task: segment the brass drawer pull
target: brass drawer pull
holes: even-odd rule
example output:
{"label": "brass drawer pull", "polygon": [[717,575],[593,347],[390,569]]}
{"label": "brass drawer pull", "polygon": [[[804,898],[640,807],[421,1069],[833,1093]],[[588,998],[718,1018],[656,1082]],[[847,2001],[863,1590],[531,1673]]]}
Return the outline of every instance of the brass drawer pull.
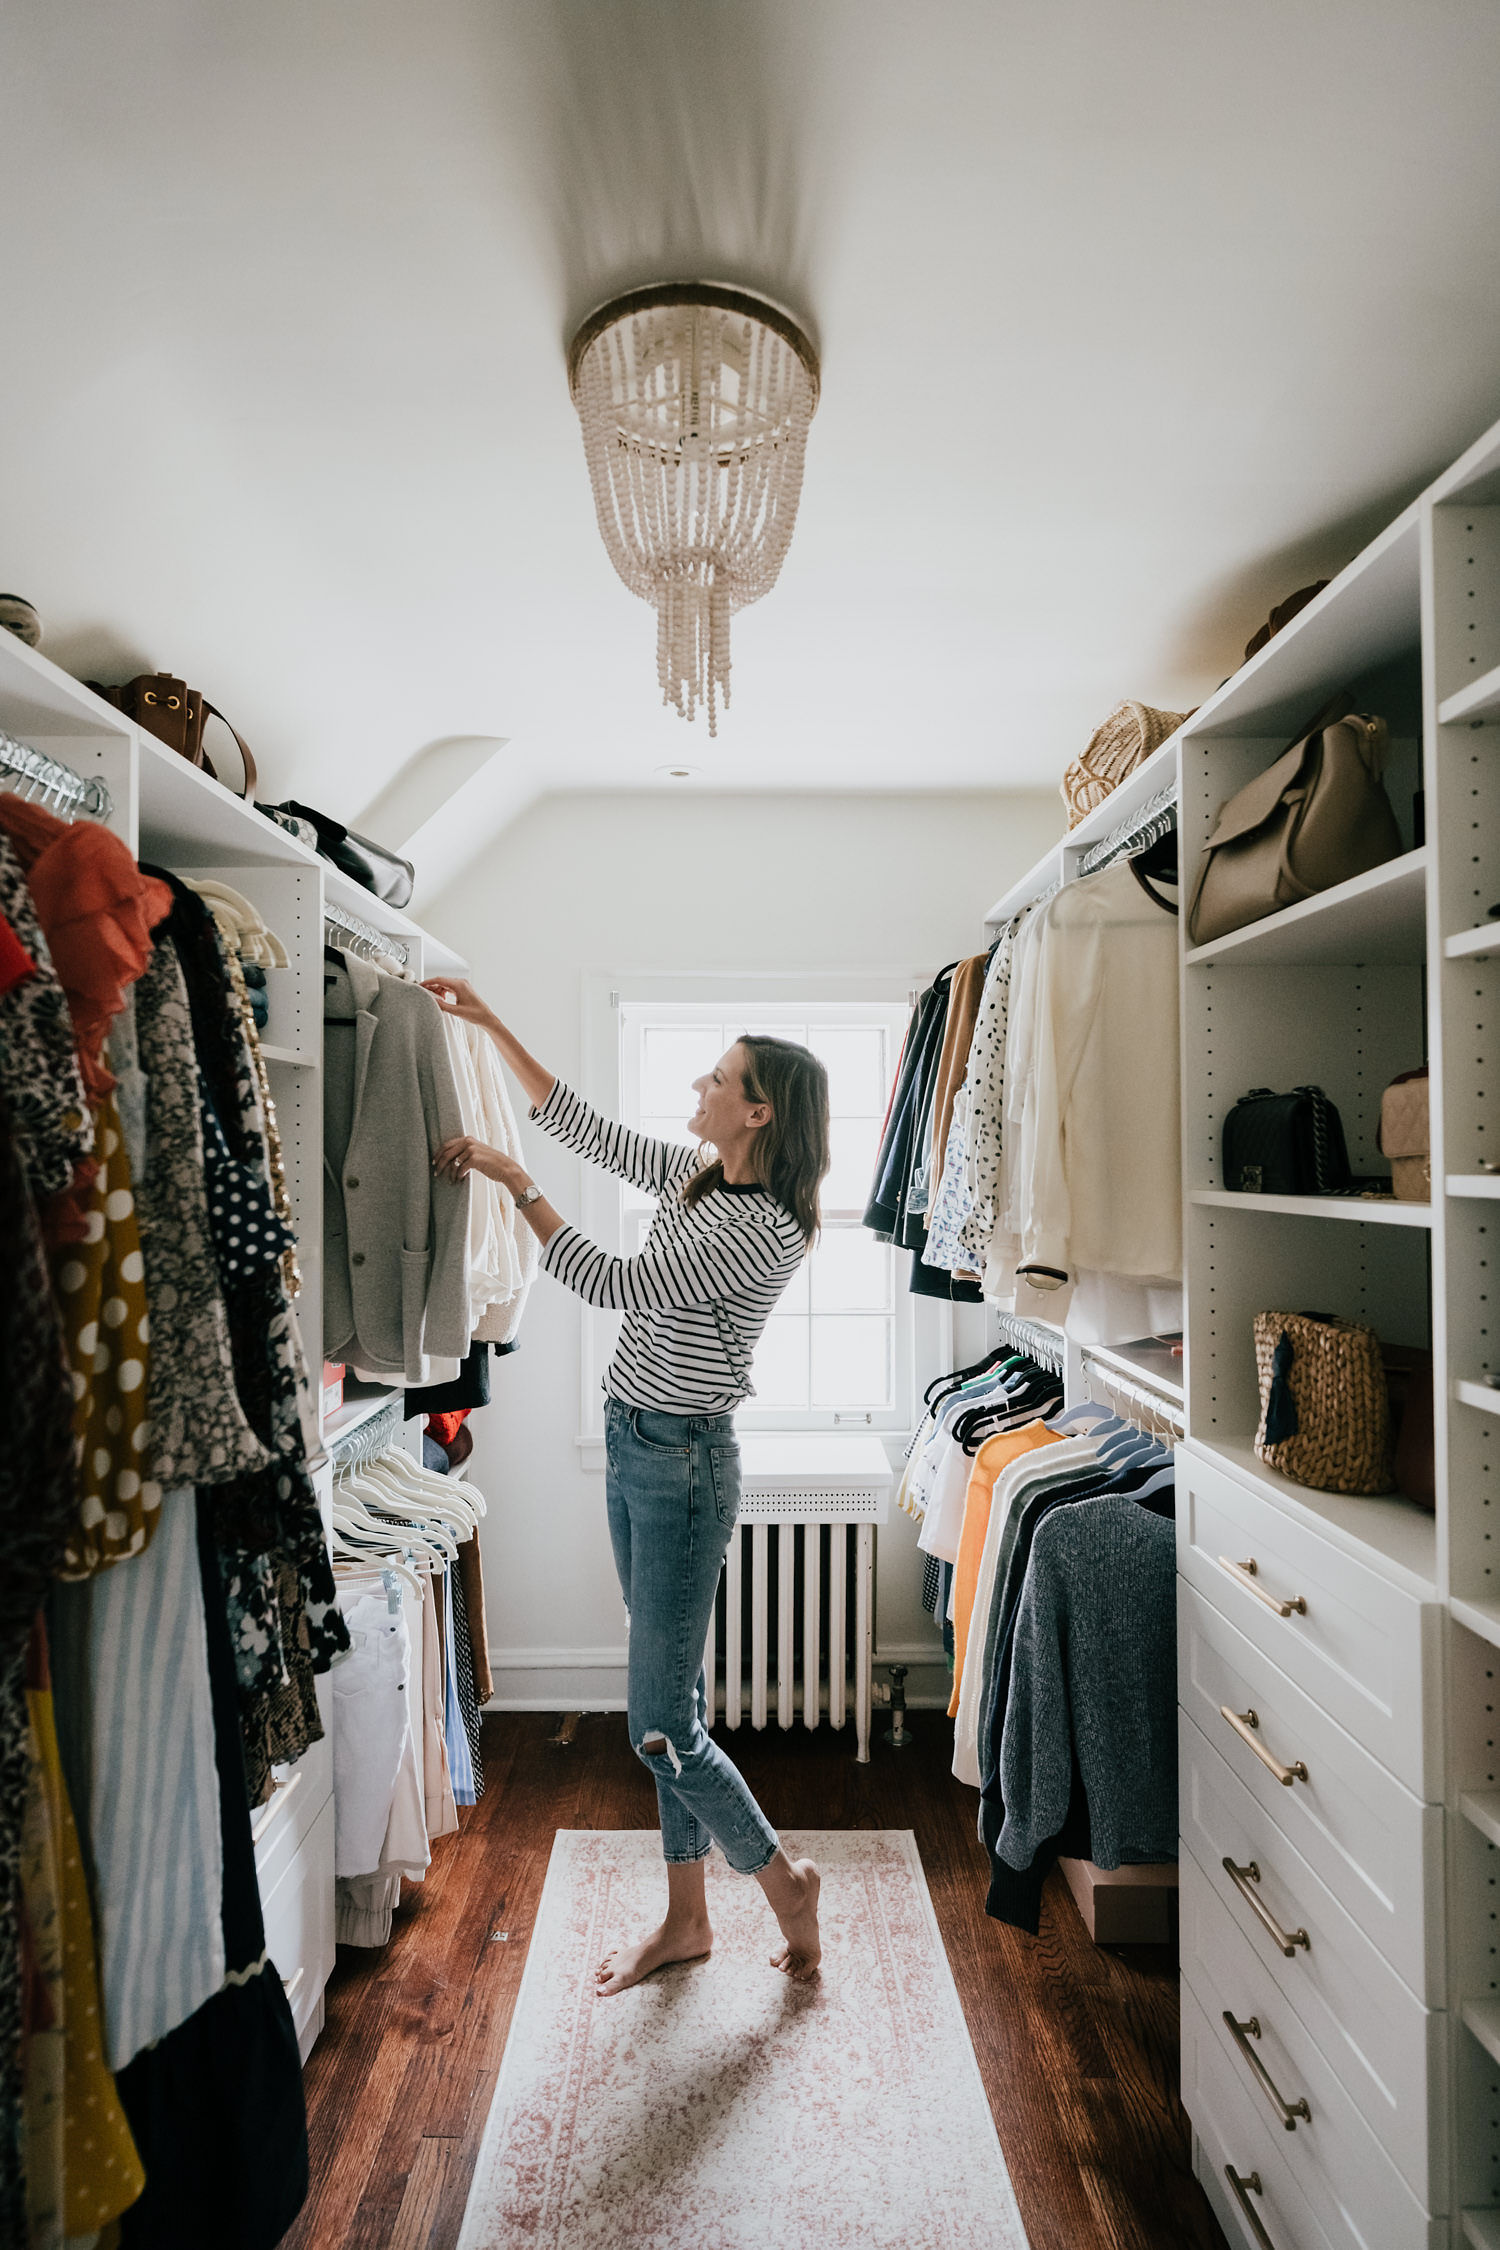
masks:
{"label": "brass drawer pull", "polygon": [[1253,2016],[1243,2022],[1237,2021],[1229,2010],[1224,2010],[1223,2018],[1258,2084],[1285,2129],[1289,2131],[1295,2130],[1298,2120],[1311,2121],[1311,2112],[1305,2097],[1289,2105],[1275,2085],[1259,2056],[1249,2042],[1251,2038],[1259,2039],[1262,2035],[1258,2018]]}
{"label": "brass drawer pull", "polygon": [[1257,1712],[1252,1708],[1240,1715],[1227,1706],[1220,1706],[1221,1715],[1269,1771],[1284,1785],[1290,1786],[1297,1778],[1308,1783],[1309,1777],[1306,1765],[1300,1760],[1284,1766],[1255,1736],[1260,1723]]}
{"label": "brass drawer pull", "polygon": [[1290,1934],[1283,1930],[1264,1902],[1256,1888],[1261,1879],[1259,1866],[1253,1859],[1241,1868],[1227,1854],[1222,1861],[1223,1868],[1273,1941],[1287,1958],[1292,1958],[1298,1947],[1310,1950],[1310,1938],[1305,1928],[1300,1927]]}
{"label": "brass drawer pull", "polygon": [[1258,2171],[1253,2171],[1247,2175],[1240,2175],[1231,2164],[1225,2166],[1226,2177],[1244,2218],[1260,2250],[1276,2250],[1258,2214],[1248,2200],[1250,2194],[1260,2195],[1264,2192]]}
{"label": "brass drawer pull", "polygon": [[1283,1619],[1295,1613],[1307,1615],[1306,1598],[1299,1595],[1281,1600],[1269,1592],[1258,1582],[1258,1566],[1255,1557],[1248,1557],[1241,1563],[1221,1554],[1218,1558],[1219,1565],[1252,1596]]}

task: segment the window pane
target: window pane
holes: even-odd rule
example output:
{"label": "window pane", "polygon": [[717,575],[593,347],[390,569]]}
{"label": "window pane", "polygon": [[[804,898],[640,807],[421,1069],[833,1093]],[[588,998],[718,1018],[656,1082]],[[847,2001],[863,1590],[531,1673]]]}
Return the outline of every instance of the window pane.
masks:
{"label": "window pane", "polygon": [[861,1228],[836,1228],[825,1232],[811,1261],[812,1306],[819,1313],[889,1311],[892,1301],[892,1250]]}
{"label": "window pane", "polygon": [[642,1116],[674,1115],[684,1119],[693,1109],[692,1081],[713,1066],[726,1046],[722,1025],[717,1021],[702,1025],[645,1025],[641,1035],[641,1078],[639,1102]]}
{"label": "window pane", "polygon": [[809,1044],[806,1020],[793,1017],[779,1017],[770,1012],[759,1012],[752,1018],[728,1018],[724,1027],[726,1048],[746,1033],[773,1037],[804,1045]]}
{"label": "window pane", "polygon": [[886,1319],[838,1315],[812,1317],[812,1402],[816,1407],[884,1409],[892,1404],[891,1325]]}
{"label": "window pane", "polygon": [[808,1380],[808,1329],[804,1319],[772,1317],[763,1333],[751,1365],[756,1406],[807,1410],[809,1403]]}
{"label": "window pane", "polygon": [[836,1116],[883,1114],[890,1089],[886,1077],[886,1035],[883,1026],[814,1028],[809,1043],[829,1072],[831,1112]]}
{"label": "window pane", "polygon": [[821,1252],[815,1250],[809,1259],[805,1259],[777,1302],[774,1317],[793,1315],[805,1316],[809,1309],[809,1273]]}
{"label": "window pane", "polygon": [[831,1129],[832,1164],[821,1190],[823,1204],[827,1209],[863,1210],[869,1198],[879,1142],[881,1119],[874,1116],[850,1119],[834,1116]]}
{"label": "window pane", "polygon": [[685,1119],[693,1113],[696,1106],[696,1099],[689,1091],[682,1107],[676,1113],[657,1116],[647,1115],[643,1117],[638,1129],[647,1136],[682,1145],[698,1146],[694,1136],[687,1131]]}

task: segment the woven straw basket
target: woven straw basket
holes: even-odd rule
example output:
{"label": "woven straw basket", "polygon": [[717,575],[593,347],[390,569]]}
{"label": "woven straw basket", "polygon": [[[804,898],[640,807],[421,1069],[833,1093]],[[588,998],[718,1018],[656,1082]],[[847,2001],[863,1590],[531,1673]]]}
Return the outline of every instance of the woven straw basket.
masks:
{"label": "woven straw basket", "polygon": [[1067,807],[1070,830],[1110,794],[1138,766],[1175,732],[1189,714],[1159,710],[1136,701],[1123,702],[1096,731],[1083,754],[1069,765],[1060,789]]}
{"label": "woven straw basket", "polygon": [[[1271,1468],[1313,1489],[1351,1494],[1389,1493],[1395,1485],[1389,1395],[1379,1338],[1370,1327],[1329,1316],[1271,1311],[1255,1314],[1254,1327],[1261,1416],[1255,1444],[1256,1455]],[[1287,1346],[1277,1366],[1278,1346]]]}

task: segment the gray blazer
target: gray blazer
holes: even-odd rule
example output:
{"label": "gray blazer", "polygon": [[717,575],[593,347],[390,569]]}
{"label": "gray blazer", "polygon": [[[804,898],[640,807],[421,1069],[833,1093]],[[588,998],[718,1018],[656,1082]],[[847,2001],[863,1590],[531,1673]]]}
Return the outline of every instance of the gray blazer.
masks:
{"label": "gray blazer", "polygon": [[464,1130],[440,1009],[430,993],[382,973],[355,955],[344,954],[325,969],[324,1190],[324,1348],[326,1357],[415,1385],[428,1381],[428,1358],[462,1358],[469,1348],[466,1254],[470,1183],[434,1179],[430,1158],[441,1143]]}

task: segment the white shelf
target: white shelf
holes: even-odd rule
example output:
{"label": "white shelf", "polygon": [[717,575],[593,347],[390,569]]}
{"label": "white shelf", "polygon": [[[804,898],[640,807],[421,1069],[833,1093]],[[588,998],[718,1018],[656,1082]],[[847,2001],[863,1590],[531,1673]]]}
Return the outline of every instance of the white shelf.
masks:
{"label": "white shelf", "polygon": [[1429,856],[1425,848],[1411,851],[1317,895],[1186,953],[1189,967],[1221,962],[1279,966],[1421,964],[1426,959],[1426,880]]}
{"label": "white shelf", "polygon": [[400,937],[421,948],[422,974],[466,973],[466,961],[402,911],[382,902],[373,894],[335,868],[324,864],[325,898],[385,934]]}
{"label": "white shelf", "polygon": [[1141,812],[1145,805],[1176,781],[1178,770],[1178,735],[1174,734],[1130,774],[1074,828],[988,909],[985,919],[990,926],[1006,921],[1074,871],[1083,855]]}
{"label": "white shelf", "polygon": [[1462,2212],[1462,2223],[1465,2237],[1474,2250],[1500,2250],[1500,2208],[1472,2208]]}
{"label": "white shelf", "polygon": [[266,1062],[306,1068],[316,1068],[318,1058],[301,1054],[292,1049],[262,1041],[260,1045],[260,1053]]}
{"label": "white shelf", "polygon": [[1111,1368],[1162,1393],[1165,1398],[1180,1406],[1184,1400],[1183,1357],[1172,1353],[1170,1347],[1153,1339],[1143,1339],[1133,1343],[1112,1346],[1084,1345],[1081,1349],[1085,1360]]}
{"label": "white shelf", "polygon": [[1460,1810],[1464,1817],[1493,1844],[1500,1845],[1500,1789],[1491,1791],[1463,1793],[1460,1797]]}
{"label": "white shelf", "polygon": [[338,1411],[326,1420],[323,1430],[324,1445],[331,1449],[334,1444],[402,1399],[404,1394],[400,1389],[381,1387],[345,1401]]}
{"label": "white shelf", "polygon": [[1500,1391],[1469,1380],[1460,1379],[1454,1382],[1452,1388],[1454,1398],[1461,1403],[1492,1415],[1500,1416]]}
{"label": "white shelf", "polygon": [[1049,889],[1061,882],[1063,844],[1055,846],[988,909],[985,919],[987,924],[992,925],[1009,920]]}
{"label": "white shelf", "polygon": [[1190,1193],[1190,1201],[1197,1205],[1257,1213],[1427,1229],[1433,1225],[1432,1205],[1381,1198],[1257,1194],[1197,1188]]}
{"label": "white shelf", "polygon": [[1451,724],[1492,712],[1500,711],[1500,666],[1496,666],[1442,701],[1439,706],[1438,715],[1441,724]]}
{"label": "white shelf", "polygon": [[1500,950],[1500,920],[1495,920],[1450,937],[1445,941],[1443,950],[1446,957],[1456,959],[1485,956]]}
{"label": "white shelf", "polygon": [[286,830],[142,730],[140,737],[139,796],[140,855],[147,860],[170,855],[174,866],[215,865],[318,865],[317,855]]}
{"label": "white shelf", "polygon": [[1469,1175],[1458,1174],[1446,1176],[1445,1185],[1447,1194],[1454,1198],[1487,1200],[1500,1199],[1500,1175],[1480,1173]]}
{"label": "white shelf", "polygon": [[1465,2025],[1495,2061],[1500,2062],[1500,2003],[1492,1999],[1482,1999],[1463,2003],[1461,2009],[1462,2019]]}
{"label": "white shelf", "polygon": [[1260,1485],[1279,1507],[1424,1602],[1437,1599],[1435,1519],[1398,1494],[1362,1496],[1316,1491],[1272,1470],[1255,1455],[1252,1437],[1207,1440],[1194,1436],[1193,1447],[1243,1480]]}
{"label": "white shelf", "polygon": [[1494,1646],[1500,1649],[1500,1601],[1485,1603],[1471,1601],[1458,1596],[1451,1596],[1449,1602],[1450,1613],[1456,1622]]}
{"label": "white shelf", "polygon": [[1418,646],[1420,591],[1420,501],[1409,507],[1253,658],[1239,668],[1189,720],[1182,731],[1193,736],[1256,737],[1286,733],[1306,721],[1329,695],[1385,660]]}

